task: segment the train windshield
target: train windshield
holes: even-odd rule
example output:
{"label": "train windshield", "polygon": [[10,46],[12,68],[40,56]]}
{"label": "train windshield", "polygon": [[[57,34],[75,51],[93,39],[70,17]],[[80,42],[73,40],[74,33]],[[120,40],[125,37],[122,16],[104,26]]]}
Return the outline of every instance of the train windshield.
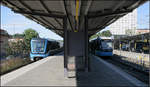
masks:
{"label": "train windshield", "polygon": [[102,40],[101,45],[102,45],[102,49],[112,49],[112,41],[108,40]]}
{"label": "train windshield", "polygon": [[44,40],[40,40],[38,41],[32,41],[32,46],[33,52],[44,52],[45,41]]}

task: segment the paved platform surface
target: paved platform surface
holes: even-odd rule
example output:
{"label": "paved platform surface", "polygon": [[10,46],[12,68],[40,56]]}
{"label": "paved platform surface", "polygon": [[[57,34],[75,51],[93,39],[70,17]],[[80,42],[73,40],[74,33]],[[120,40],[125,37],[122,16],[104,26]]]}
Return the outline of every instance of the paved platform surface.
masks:
{"label": "paved platform surface", "polygon": [[1,85],[4,86],[116,86],[134,86],[132,87],[139,86],[144,86],[145,84],[136,79],[114,66],[106,62],[105,61],[94,56],[91,57],[91,67],[92,71],[90,72],[77,72],[76,75],[78,77],[74,78],[70,78],[64,77],[63,57],[62,55],[57,55],[59,56],[54,56],[46,58],[31,64],[21,68],[17,70],[2,76],[1,79]]}
{"label": "paved platform surface", "polygon": [[143,87],[148,86],[130,75],[126,73],[122,70],[115,66],[107,62],[102,59],[99,59],[101,58],[94,56],[89,57],[91,58],[91,72],[89,73],[78,73],[77,76],[77,85],[82,86],[94,86],[92,85],[97,86],[111,86],[116,87],[125,86],[129,87],[128,86],[134,87],[136,86],[140,87],[145,86]]}

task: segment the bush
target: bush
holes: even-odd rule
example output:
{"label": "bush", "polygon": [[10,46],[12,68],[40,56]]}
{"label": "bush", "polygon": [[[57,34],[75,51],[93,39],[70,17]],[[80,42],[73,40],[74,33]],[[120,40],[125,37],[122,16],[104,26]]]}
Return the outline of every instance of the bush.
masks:
{"label": "bush", "polygon": [[13,59],[3,60],[1,62],[0,67],[1,69],[0,74],[3,74],[13,70],[17,68],[27,64],[31,62],[29,59],[30,58],[25,59],[19,58],[11,58]]}

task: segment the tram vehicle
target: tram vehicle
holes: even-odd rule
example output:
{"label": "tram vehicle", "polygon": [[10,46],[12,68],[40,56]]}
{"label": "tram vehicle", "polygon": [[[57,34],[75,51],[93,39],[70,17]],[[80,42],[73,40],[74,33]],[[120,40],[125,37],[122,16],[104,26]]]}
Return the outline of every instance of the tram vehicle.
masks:
{"label": "tram vehicle", "polygon": [[54,54],[50,51],[58,48],[60,48],[59,43],[57,41],[47,40],[49,39],[36,38],[32,38],[30,43],[31,49],[30,54],[30,58],[33,62],[34,61],[44,58],[48,56],[52,55]]}
{"label": "tram vehicle", "polygon": [[[98,38],[90,41],[91,43],[90,42],[91,46],[90,46],[93,50],[94,48],[95,53],[94,51],[95,55],[102,56],[113,56],[113,42],[112,44],[113,40],[112,37],[98,37]],[[93,48],[93,46],[94,46],[94,47]]]}

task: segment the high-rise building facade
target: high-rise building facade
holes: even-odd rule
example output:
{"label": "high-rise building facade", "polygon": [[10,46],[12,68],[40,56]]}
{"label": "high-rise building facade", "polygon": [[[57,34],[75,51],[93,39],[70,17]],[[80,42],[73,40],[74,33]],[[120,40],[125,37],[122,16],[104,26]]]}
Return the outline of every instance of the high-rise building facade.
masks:
{"label": "high-rise building facade", "polygon": [[135,35],[135,34],[137,27],[137,10],[136,8],[133,12],[129,13],[116,21],[117,22],[112,23],[109,27],[110,30],[113,35]]}

